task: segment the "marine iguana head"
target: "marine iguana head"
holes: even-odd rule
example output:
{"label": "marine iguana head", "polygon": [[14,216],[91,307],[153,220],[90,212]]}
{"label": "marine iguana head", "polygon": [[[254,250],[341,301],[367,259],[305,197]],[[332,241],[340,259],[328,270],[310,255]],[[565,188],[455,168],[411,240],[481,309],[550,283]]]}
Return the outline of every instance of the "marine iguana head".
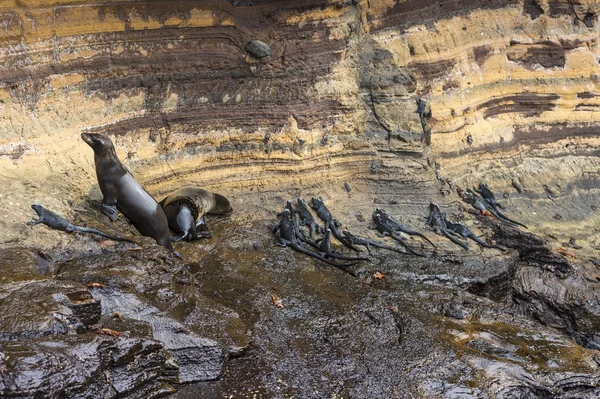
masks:
{"label": "marine iguana head", "polygon": [[31,207],[38,215],[38,216],[42,216],[41,215],[44,210],[44,207],[38,204],[32,204]]}
{"label": "marine iguana head", "polygon": [[372,217],[375,222],[379,222],[383,224],[383,222],[381,214],[377,212],[374,212],[372,216]]}
{"label": "marine iguana head", "polygon": [[314,209],[320,208],[324,203],[321,198],[312,197],[310,206]]}
{"label": "marine iguana head", "polygon": [[458,191],[459,195],[463,201],[470,204],[474,204],[477,200],[477,198],[475,194],[469,189],[465,190],[467,191]]}

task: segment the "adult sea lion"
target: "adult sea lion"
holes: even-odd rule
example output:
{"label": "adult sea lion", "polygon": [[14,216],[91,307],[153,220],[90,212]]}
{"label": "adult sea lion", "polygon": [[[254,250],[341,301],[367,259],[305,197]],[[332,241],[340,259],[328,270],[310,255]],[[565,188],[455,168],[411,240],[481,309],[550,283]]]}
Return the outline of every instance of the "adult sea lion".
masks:
{"label": "adult sea lion", "polygon": [[102,203],[102,211],[114,222],[117,218],[117,208],[131,222],[142,235],[152,237],[161,245],[169,249],[173,249],[170,237],[167,218],[163,210],[154,199],[135,179],[122,164],[116,154],[112,141],[107,137],[101,134],[87,133],[82,133],[81,137],[94,151],[95,167],[99,186],[104,196]]}
{"label": "adult sea lion", "polygon": [[172,241],[180,241],[182,240],[191,241],[212,236],[203,217],[207,214],[218,214],[222,215],[231,213],[233,210],[228,199],[220,194],[210,192],[199,187],[188,186],[177,190],[159,202],[167,216],[169,228],[179,236],[170,237]]}

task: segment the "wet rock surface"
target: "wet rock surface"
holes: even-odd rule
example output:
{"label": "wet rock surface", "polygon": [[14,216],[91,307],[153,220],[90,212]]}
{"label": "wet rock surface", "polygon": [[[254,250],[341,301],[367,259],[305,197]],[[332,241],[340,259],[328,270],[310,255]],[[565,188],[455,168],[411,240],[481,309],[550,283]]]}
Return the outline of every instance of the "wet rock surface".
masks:
{"label": "wet rock surface", "polygon": [[[375,248],[370,261],[353,265],[351,274],[277,245],[270,231],[287,194],[259,193],[243,198],[262,209],[253,215],[241,212],[225,217],[209,217],[213,238],[175,245],[181,258],[143,238],[140,247],[77,236],[68,259],[54,251],[20,248],[5,250],[8,261],[0,290],[0,345],[3,392],[26,395],[53,390],[77,397],[124,397],[223,398],[227,397],[302,398],[344,397],[353,398],[421,398],[597,397],[599,391],[598,300],[591,261],[568,256],[551,246],[551,241],[528,232],[507,227],[487,217],[464,215],[463,219],[477,234],[509,248],[506,252],[470,245],[466,251],[439,235],[423,229],[426,205],[393,204],[398,189],[411,193],[406,183],[385,181],[372,201],[348,208],[348,194],[360,198],[364,188],[358,180],[349,194],[340,182],[338,198],[326,200],[333,214],[350,230],[396,246],[392,239],[375,236],[364,216],[377,207],[385,207],[392,216],[424,232],[437,249],[420,238],[404,238],[427,256],[420,258]],[[447,200],[457,195],[452,192],[439,201],[446,212],[461,212],[463,204]],[[47,386],[30,380],[32,372],[54,382]],[[395,164],[388,157],[387,168],[376,173],[392,173]],[[23,259],[23,270],[14,267],[14,259]],[[432,172],[422,170],[422,178]],[[136,373],[147,370],[142,378]]]}
{"label": "wet rock surface", "polygon": [[[598,118],[597,1],[291,1],[90,1],[32,0],[0,6],[0,175],[2,207],[0,247],[0,394],[20,397],[233,398],[599,398],[600,303]],[[198,185],[231,197],[235,213],[229,218],[207,218],[214,238],[176,245],[180,259],[139,235],[125,219],[110,224],[99,210],[102,195],[95,182],[92,151],[78,137],[82,129],[110,134],[120,158],[148,191],[158,199],[184,185]],[[370,216],[376,206],[433,240],[436,250],[419,238],[401,237],[427,256],[418,259],[375,248],[373,258],[350,268],[354,276],[279,246],[269,232],[286,199],[322,195],[336,218],[354,233],[397,245],[369,230]],[[529,230],[512,228],[472,212],[456,195],[456,186],[474,187],[484,179],[507,207],[507,214],[529,226]],[[424,227],[430,201],[485,241],[508,247],[506,252],[484,249],[471,242],[465,251]],[[138,246],[24,225],[33,217],[32,202],[40,202],[77,224],[133,239]],[[261,60],[249,55],[246,44],[254,38],[263,42],[252,49]],[[425,119],[419,118],[417,100],[426,101]]]}
{"label": "wet rock surface", "polygon": [[0,374],[0,389],[5,397],[58,397],[91,398],[103,397],[112,398],[152,398],[164,396],[175,391],[170,386],[160,381],[165,359],[165,353],[160,342],[144,339],[120,337],[116,338],[100,337],[93,334],[68,335],[59,339],[42,338],[16,342],[12,341],[0,343],[0,350],[4,356],[3,370]]}

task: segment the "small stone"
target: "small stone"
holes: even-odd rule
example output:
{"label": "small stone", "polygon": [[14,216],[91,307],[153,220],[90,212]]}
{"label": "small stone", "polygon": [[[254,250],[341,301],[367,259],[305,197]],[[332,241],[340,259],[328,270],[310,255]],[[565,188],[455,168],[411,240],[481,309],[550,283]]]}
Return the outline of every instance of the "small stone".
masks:
{"label": "small stone", "polygon": [[464,311],[459,309],[458,309],[451,308],[446,310],[445,315],[447,317],[459,320],[462,320],[466,318],[466,315]]}
{"label": "small stone", "polygon": [[259,40],[252,40],[246,45],[245,49],[249,54],[258,59],[261,59],[270,55],[270,46],[267,44]]}
{"label": "small stone", "polygon": [[371,164],[371,169],[370,167],[371,174],[375,174],[377,170],[377,163],[374,159]]}
{"label": "small stone", "polygon": [[516,192],[522,193],[523,191],[523,187],[519,179],[518,178],[514,178],[513,180],[512,178],[512,183],[513,187],[518,191]]}

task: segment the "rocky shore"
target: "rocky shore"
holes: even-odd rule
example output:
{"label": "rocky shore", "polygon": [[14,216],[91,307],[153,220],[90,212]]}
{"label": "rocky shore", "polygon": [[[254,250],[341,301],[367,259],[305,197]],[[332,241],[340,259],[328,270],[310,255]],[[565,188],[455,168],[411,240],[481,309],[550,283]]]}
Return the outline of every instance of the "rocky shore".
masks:
{"label": "rocky shore", "polygon": [[[600,262],[600,186],[598,171],[598,3],[592,0],[404,1],[385,0],[333,1],[150,1],[26,0],[0,3],[0,286],[0,397],[139,398],[528,398],[596,398],[600,396]],[[79,137],[82,131],[109,134],[123,163],[156,200],[187,184],[226,194],[236,212],[226,217],[207,217],[213,238],[174,245],[181,258],[142,236],[122,216],[113,224],[102,214],[92,151]],[[321,196],[344,229],[395,245],[369,228],[375,207],[432,239],[436,250],[416,238],[403,237],[426,254],[423,258],[376,249],[371,260],[352,267],[352,275],[278,245],[270,231],[287,199]],[[471,245],[465,251],[425,227],[430,201],[485,240],[507,248],[506,252]],[[479,214],[459,198],[456,189],[475,186],[485,180],[507,208],[506,213],[529,227],[516,229]],[[29,205],[39,203],[77,224],[135,240],[137,245],[25,225],[35,217]]]}

